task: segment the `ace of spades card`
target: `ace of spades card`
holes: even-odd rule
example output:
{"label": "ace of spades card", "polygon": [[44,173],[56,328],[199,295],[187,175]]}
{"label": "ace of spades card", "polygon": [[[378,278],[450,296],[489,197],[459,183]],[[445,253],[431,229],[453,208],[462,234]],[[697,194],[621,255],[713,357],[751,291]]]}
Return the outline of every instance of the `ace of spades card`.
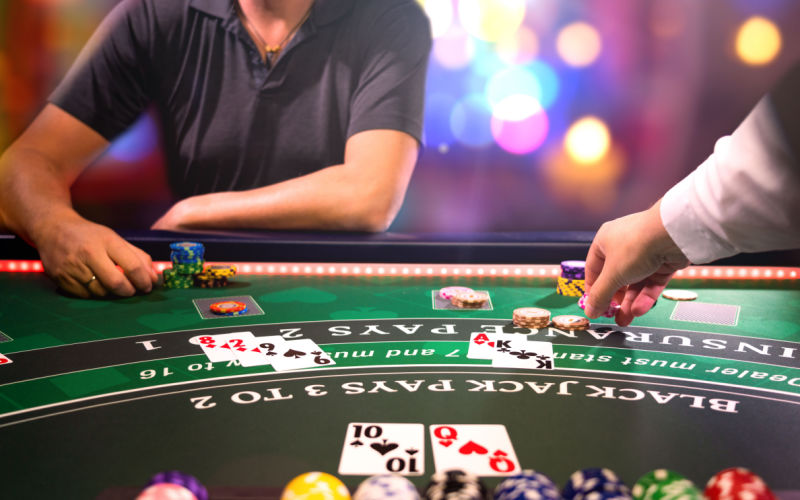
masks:
{"label": "ace of spades card", "polygon": [[493,424],[486,425],[480,424],[445,424],[430,426],[430,434],[436,472],[452,469],[462,469],[480,476],[506,476],[520,472],[520,466],[505,426]]}
{"label": "ace of spades card", "polygon": [[387,473],[394,473],[406,476],[418,476],[423,474],[425,469],[425,432],[423,424],[405,423],[356,423],[348,424],[338,471],[342,475],[371,475]]}
{"label": "ace of spades card", "polygon": [[311,339],[302,339],[298,340],[286,341],[282,345],[278,347],[277,353],[271,360],[271,364],[276,371],[281,371],[331,365],[335,364],[329,355],[325,352]]}

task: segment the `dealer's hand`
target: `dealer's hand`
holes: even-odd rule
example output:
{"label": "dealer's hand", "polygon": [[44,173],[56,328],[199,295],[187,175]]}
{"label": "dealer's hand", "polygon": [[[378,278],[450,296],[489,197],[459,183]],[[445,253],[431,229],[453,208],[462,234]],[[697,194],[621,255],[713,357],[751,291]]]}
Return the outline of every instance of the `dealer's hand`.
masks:
{"label": "dealer's hand", "polygon": [[597,233],[589,250],[586,261],[586,286],[588,295],[585,312],[588,317],[595,318],[608,308],[612,299],[621,305],[614,319],[618,325],[627,326],[635,318],[649,311],[675,272],[689,265],[689,261],[672,240],[664,227],[660,217],[660,201],[648,210],[623,217],[603,224]]}
{"label": "dealer's hand", "polygon": [[153,267],[150,256],[140,249],[130,244],[109,228],[86,220],[76,215],[47,225],[37,235],[35,242],[47,274],[66,292],[84,298],[95,296],[102,297],[110,294],[118,296],[133,296],[137,291],[148,293],[157,281],[157,274]]}

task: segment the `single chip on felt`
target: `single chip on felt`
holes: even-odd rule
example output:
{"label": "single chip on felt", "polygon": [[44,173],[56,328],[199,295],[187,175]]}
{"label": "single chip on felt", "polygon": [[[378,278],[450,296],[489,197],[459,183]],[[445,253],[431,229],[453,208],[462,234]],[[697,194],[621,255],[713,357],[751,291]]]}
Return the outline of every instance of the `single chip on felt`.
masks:
{"label": "single chip on felt", "polygon": [[448,499],[471,500],[485,500],[487,493],[487,488],[477,475],[461,470],[455,468],[450,470],[435,472],[431,477],[431,480],[425,489],[423,497],[427,500],[443,500]]}
{"label": "single chip on felt", "polygon": [[399,500],[419,500],[420,496],[414,484],[406,478],[397,474],[381,474],[369,478],[360,483],[353,495],[353,500],[384,500],[388,499]]}
{"label": "single chip on felt", "polygon": [[180,485],[165,483],[160,483],[148,487],[139,494],[136,498],[136,500],[198,500],[194,494],[186,488]]}
{"label": "single chip on felt", "polygon": [[585,317],[574,315],[560,315],[552,318],[552,322],[555,327],[564,330],[582,330],[588,328],[590,324],[589,320]]}
{"label": "single chip on felt", "polygon": [[688,290],[672,289],[666,289],[662,291],[662,296],[667,299],[671,300],[680,301],[690,301],[694,300],[698,298],[698,294],[694,292]]}
{"label": "single chip on felt", "polygon": [[459,293],[466,292],[473,292],[474,290],[470,288],[461,286],[447,286],[449,287],[444,287],[439,290],[439,296],[444,299],[450,301],[453,297]]}
{"label": "single chip on felt", "polygon": [[[136,500],[208,500],[208,493],[206,488],[202,485],[198,479],[191,475],[177,470],[170,470],[157,473],[147,482],[147,487]],[[151,496],[141,496],[146,494]]]}
{"label": "single chip on felt", "polygon": [[713,476],[708,482],[704,492],[705,497],[710,500],[775,500],[775,495],[766,484],[762,478],[747,469],[738,467],[723,470]]}
{"label": "single chip on felt", "polygon": [[244,311],[246,312],[247,306],[244,302],[234,301],[223,301],[210,304],[209,308],[212,313],[223,315],[232,314]]}
{"label": "single chip on felt", "polygon": [[285,487],[280,498],[282,500],[350,500],[350,493],[346,486],[336,477],[327,473],[314,471],[302,474],[291,480]]}

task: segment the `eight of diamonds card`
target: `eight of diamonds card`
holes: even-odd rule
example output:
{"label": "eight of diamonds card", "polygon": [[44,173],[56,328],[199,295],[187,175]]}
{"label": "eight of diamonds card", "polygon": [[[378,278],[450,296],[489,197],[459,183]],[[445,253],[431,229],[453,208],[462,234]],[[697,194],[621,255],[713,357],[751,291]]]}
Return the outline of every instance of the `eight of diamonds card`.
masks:
{"label": "eight of diamonds card", "polygon": [[394,423],[349,423],[346,434],[338,471],[341,475],[372,475],[386,473],[393,473],[409,476],[423,475],[425,469],[424,460],[425,453],[424,442],[424,424]]}
{"label": "eight of diamonds card", "polygon": [[436,472],[452,469],[462,469],[480,476],[505,476],[520,472],[520,466],[506,429],[504,425],[450,424],[429,426],[435,467]]}
{"label": "eight of diamonds card", "polygon": [[11,359],[2,354],[0,354],[0,365],[12,363]]}

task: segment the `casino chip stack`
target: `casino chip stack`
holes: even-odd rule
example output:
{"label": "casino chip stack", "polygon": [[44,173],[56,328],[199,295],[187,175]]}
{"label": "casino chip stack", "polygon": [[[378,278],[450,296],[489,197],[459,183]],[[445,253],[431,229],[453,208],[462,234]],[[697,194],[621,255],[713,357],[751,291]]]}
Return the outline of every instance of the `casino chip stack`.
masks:
{"label": "casino chip stack", "polygon": [[206,489],[194,476],[177,471],[165,471],[157,474],[150,479],[146,488],[138,495],[136,500],[162,500],[166,499],[177,500],[208,500],[208,494]]}
{"label": "casino chip stack", "polygon": [[210,265],[202,272],[194,276],[194,285],[201,288],[211,288],[224,287],[228,285],[228,280],[236,275],[236,267],[232,265]]}
{"label": "casino chip stack", "polygon": [[708,482],[704,492],[705,496],[708,500],[775,500],[775,495],[760,477],[747,469],[739,467],[726,469],[714,475]]}
{"label": "casino chip stack", "polygon": [[527,500],[531,499],[544,500],[560,500],[560,494],[558,489],[551,479],[544,475],[533,470],[523,470],[520,474],[507,478],[498,484],[494,492],[494,500]]}
{"label": "casino chip stack", "polygon": [[451,299],[451,303],[458,308],[470,308],[474,309],[481,308],[489,299],[489,294],[485,292],[473,291],[461,292],[455,294]]}
{"label": "casino chip stack", "polygon": [[482,483],[478,476],[461,470],[454,469],[452,470],[438,472],[433,475],[430,482],[426,488],[424,494],[425,500],[485,500],[487,493],[486,486]]}
{"label": "casino chip stack", "polygon": [[550,311],[544,309],[531,307],[525,307],[521,308],[518,308],[513,311],[513,321],[514,325],[523,328],[538,329],[547,327],[550,322]]}
{"label": "casino chip stack", "polygon": [[189,242],[178,242],[170,244],[171,252],[170,256],[173,266],[172,268],[163,269],[163,278],[164,286],[168,288],[189,288],[194,285],[194,276],[203,272],[204,260],[204,247],[201,243]]}
{"label": "casino chip stack", "polygon": [[637,481],[632,490],[634,500],[669,500],[678,498],[688,500],[703,500],[703,495],[699,489],[689,480],[682,475],[674,471],[666,469],[656,469],[644,475]]}
{"label": "casino chip stack", "polygon": [[570,477],[562,491],[563,500],[631,500],[630,489],[618,477],[614,472],[606,468],[589,468],[574,472]]}
{"label": "casino chip stack", "polygon": [[563,261],[561,264],[561,274],[558,278],[556,292],[561,295],[573,297],[581,297],[585,292],[585,261]]}
{"label": "casino chip stack", "polygon": [[395,474],[384,474],[371,477],[363,481],[356,490],[353,496],[353,500],[384,500],[388,499],[399,500],[419,500],[420,496],[415,486],[409,480],[402,476]]}

